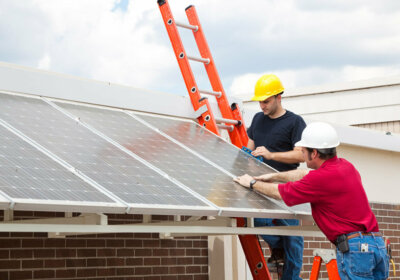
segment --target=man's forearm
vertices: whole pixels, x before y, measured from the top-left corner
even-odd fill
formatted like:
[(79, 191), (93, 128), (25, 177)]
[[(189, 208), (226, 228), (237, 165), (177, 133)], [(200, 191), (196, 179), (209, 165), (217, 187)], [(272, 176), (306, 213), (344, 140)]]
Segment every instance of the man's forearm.
[(282, 198), (279, 192), (278, 186), (279, 185), (274, 183), (270, 183), (259, 181), (258, 181), (253, 185), (253, 189), (258, 192), (275, 199), (282, 200)]
[(284, 182), (282, 183), (297, 181), (301, 179), (306, 175), (308, 174), (309, 170), (303, 169), (296, 169), (298, 170), (294, 170), (283, 172), (279, 172), (272, 175), (271, 179), (275, 182)]
[(271, 160), (272, 160), (288, 164), (291, 164), (304, 162), (304, 158), (301, 151), (295, 150), (291, 151), (285, 152), (275, 152), (271, 153)]

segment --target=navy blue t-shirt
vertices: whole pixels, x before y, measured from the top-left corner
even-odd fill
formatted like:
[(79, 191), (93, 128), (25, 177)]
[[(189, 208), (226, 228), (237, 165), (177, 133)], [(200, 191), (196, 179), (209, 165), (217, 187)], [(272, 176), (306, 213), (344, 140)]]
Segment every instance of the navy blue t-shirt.
[[(249, 138), (253, 140), (256, 148), (260, 146), (264, 146), (271, 152), (285, 152), (293, 150), (295, 143), (300, 141), (302, 132), (306, 126), (306, 124), (301, 116), (297, 115), (287, 110), (286, 113), (280, 117), (273, 119), (261, 112), (257, 113), (254, 117), (250, 126), (247, 131)], [(262, 160), (267, 164), (279, 171), (286, 171), (296, 169), (300, 164), (288, 164), (264, 159)]]

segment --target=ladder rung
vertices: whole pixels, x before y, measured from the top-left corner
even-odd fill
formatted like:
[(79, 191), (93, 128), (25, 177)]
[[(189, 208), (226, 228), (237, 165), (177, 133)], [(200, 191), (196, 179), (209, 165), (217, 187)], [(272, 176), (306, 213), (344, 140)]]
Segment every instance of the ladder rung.
[(211, 91), (203, 90), (199, 90), (199, 93), (211, 95), (218, 97), (218, 98), (222, 96), (222, 93), (220, 92)]
[(190, 60), (201, 62), (207, 64), (211, 63), (210, 62), (210, 59), (206, 58), (201, 58), (189, 56), (186, 57)]
[(193, 30), (194, 32), (198, 31), (198, 29), (199, 27), (195, 25), (193, 25), (182, 23), (175, 21), (175, 24), (180, 27)]
[(215, 117), (216, 122), (219, 123), (227, 123), (237, 125), (238, 123), (238, 121), (236, 120), (227, 119), (223, 118), (219, 118)]
[(231, 133), (234, 129), (235, 128), (231, 125), (229, 125), (217, 124), (218, 127), (222, 129), (226, 129), (230, 131)]

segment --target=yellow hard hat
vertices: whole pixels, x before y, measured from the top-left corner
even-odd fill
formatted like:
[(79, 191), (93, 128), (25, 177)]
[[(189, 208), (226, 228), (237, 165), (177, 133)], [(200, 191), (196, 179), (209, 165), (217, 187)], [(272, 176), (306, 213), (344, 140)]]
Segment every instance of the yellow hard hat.
[(250, 100), (257, 101), (263, 101), (272, 96), (282, 93), (284, 90), (284, 88), (281, 82), (277, 76), (272, 74), (266, 74), (261, 77), (257, 82), (255, 86), (255, 90), (253, 98)]

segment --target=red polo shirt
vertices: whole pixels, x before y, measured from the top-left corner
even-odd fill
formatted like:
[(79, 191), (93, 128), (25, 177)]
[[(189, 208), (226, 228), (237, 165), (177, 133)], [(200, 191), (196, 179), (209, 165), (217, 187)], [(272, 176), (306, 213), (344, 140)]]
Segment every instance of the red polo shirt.
[(365, 191), (362, 185), (360, 174), (351, 163), (344, 159), (335, 157), (325, 161), (317, 170), (311, 171), (301, 180), (284, 184), (279, 184), (279, 191), (284, 202), (289, 206), (310, 202), (311, 205), (312, 215), (316, 223), (331, 242), (335, 241), (338, 235), (345, 234), (356, 231), (369, 232), (378, 232), (379, 230), (376, 219), (369, 205)]

